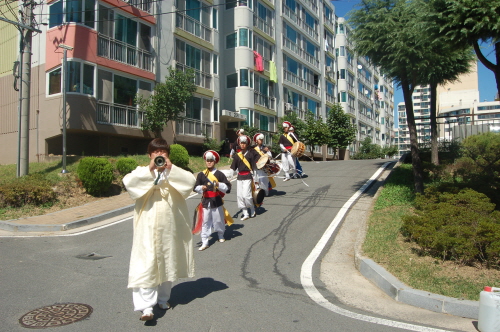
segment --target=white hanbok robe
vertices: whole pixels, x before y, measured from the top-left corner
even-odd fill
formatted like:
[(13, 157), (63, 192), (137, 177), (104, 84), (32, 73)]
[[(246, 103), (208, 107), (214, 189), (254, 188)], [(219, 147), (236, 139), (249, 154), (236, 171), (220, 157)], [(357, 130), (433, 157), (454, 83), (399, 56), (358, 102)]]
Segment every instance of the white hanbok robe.
[(189, 215), (185, 199), (189, 196), (195, 183), (195, 178), (193, 174), (173, 165), (171, 171), (165, 170), (166, 178), (154, 185), (155, 173), (150, 171), (148, 166), (140, 166), (124, 177), (123, 182), (131, 197), (135, 202), (133, 242), (130, 261), (128, 288), (153, 288), (167, 281), (173, 282), (180, 278), (194, 277), (193, 242)]

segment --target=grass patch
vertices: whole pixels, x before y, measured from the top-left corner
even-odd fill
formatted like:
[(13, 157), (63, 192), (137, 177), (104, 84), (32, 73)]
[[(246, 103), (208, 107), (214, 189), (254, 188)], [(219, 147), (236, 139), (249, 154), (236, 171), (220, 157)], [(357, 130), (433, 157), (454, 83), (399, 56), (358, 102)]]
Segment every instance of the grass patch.
[(482, 266), (467, 266), (459, 265), (454, 262), (438, 260), (432, 257), (419, 255), (418, 246), (411, 242), (406, 241), (400, 232), (403, 223), (401, 217), (412, 212), (412, 205), (414, 201), (411, 165), (401, 165), (392, 172), (374, 205), (372, 213), (369, 219), (366, 237), (363, 247), (364, 255), (372, 259), (398, 278), (402, 282), (413, 288), (456, 298), (478, 301), (480, 292), (487, 285), (494, 286), (500, 284), (500, 271), (493, 269), (488, 269)]

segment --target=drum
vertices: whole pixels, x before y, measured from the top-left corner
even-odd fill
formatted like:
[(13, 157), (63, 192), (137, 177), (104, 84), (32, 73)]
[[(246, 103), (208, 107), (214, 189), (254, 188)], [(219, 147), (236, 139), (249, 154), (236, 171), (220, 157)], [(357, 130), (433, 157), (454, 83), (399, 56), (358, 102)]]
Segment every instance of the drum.
[(254, 191), (252, 195), (254, 205), (258, 207), (262, 204), (265, 197), (265, 193), (264, 189), (260, 189), (260, 188)]
[(258, 169), (262, 169), (268, 162), (269, 161), (269, 157), (267, 154), (263, 154), (256, 163), (256, 165)]
[(274, 176), (278, 174), (280, 172), (281, 168), (279, 164), (272, 162), (268, 164), (267, 164), (263, 167), (263, 171), (269, 176)]
[(291, 152), (292, 156), (299, 158), (300, 157), (305, 154), (305, 147), (304, 143), (300, 142), (295, 142), (292, 147)]

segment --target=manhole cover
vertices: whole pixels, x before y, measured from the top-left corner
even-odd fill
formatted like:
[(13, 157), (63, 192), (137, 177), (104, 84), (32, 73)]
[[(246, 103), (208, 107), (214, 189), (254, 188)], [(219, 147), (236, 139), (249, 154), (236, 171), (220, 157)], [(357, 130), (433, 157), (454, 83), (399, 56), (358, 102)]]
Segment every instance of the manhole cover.
[(22, 316), (19, 321), (22, 326), (28, 328), (47, 328), (67, 325), (84, 319), (90, 316), (93, 310), (91, 306), (85, 304), (73, 303), (67, 303), (65, 304), (57, 304), (36, 309)]

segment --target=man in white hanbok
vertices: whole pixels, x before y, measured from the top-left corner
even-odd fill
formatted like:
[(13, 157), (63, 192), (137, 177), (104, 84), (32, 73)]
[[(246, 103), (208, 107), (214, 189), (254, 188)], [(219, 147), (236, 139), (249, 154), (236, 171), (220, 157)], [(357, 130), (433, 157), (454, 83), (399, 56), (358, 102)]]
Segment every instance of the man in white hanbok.
[[(143, 312), (141, 320), (145, 321), (153, 319), (153, 306), (158, 304), (161, 309), (168, 309), (172, 283), (180, 278), (194, 277), (193, 246), (190, 219), (185, 199), (190, 195), (196, 179), (193, 174), (172, 164), (169, 159), (170, 147), (164, 139), (157, 138), (148, 144), (148, 152), (150, 159), (150, 166), (140, 166), (124, 177), (123, 182), (131, 198), (135, 200), (133, 242), (129, 269), (128, 288), (133, 289), (134, 310)], [(165, 165), (161, 167), (156, 165), (154, 161), (157, 156), (163, 156), (165, 160)]]

